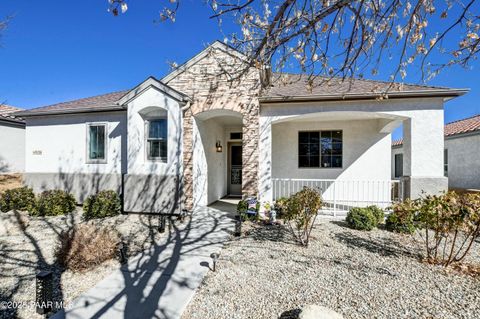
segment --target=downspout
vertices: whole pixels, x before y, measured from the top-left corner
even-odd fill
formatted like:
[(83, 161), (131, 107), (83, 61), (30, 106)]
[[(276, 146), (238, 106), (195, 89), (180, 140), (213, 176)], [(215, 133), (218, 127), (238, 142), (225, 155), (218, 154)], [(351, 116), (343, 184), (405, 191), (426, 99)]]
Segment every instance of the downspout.
[[(177, 185), (178, 189), (177, 195), (178, 193), (179, 195), (178, 202), (180, 206), (179, 208), (182, 216), (186, 212), (182, 209), (183, 203), (182, 203), (184, 196), (183, 190), (184, 180), (183, 176), (184, 172), (183, 161), (183, 157), (181, 160), (182, 165), (181, 166), (181, 176), (178, 176), (179, 180)], [(182, 145), (183, 143), (183, 116), (184, 112), (188, 110), (190, 108), (191, 104), (190, 100), (187, 100), (186, 104), (181, 108), (182, 112)], [(182, 146), (182, 155), (184, 151), (183, 148), (183, 144)]]

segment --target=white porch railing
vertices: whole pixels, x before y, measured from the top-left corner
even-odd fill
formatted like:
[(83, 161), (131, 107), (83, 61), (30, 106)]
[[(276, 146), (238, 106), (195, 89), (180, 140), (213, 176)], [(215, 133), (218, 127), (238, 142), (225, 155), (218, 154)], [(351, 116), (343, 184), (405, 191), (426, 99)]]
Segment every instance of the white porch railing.
[(329, 213), (335, 216), (339, 213), (345, 213), (352, 207), (365, 207), (371, 205), (376, 205), (384, 209), (391, 205), (392, 201), (403, 198), (403, 191), (400, 182), (395, 180), (380, 181), (360, 180), (311, 179), (298, 179), (272, 178), (273, 194), (273, 199), (275, 200), (281, 197), (288, 197), (306, 187), (317, 189), (321, 193), (324, 204), (322, 209), (322, 213)]

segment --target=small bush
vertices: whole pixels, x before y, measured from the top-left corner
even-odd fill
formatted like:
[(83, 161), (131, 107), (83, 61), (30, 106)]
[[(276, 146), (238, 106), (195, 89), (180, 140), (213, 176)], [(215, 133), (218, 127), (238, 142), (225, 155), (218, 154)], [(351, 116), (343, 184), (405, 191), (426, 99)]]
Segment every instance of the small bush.
[(41, 193), (34, 204), (29, 211), (31, 215), (40, 216), (51, 216), (64, 215), (68, 213), (74, 211), (76, 203), (74, 197), (69, 193), (62, 190), (49, 190)]
[(369, 231), (377, 227), (378, 223), (376, 218), (371, 210), (367, 208), (354, 207), (347, 213), (346, 221), (351, 228), (359, 230), (365, 230)]
[(286, 213), (288, 206), (288, 198), (284, 197), (281, 197), (275, 201), (274, 208), (277, 214), (277, 217), (282, 218), (285, 213)]
[(75, 227), (67, 231), (62, 232), (59, 237), (60, 241), (55, 251), (55, 255), (59, 264), (65, 268), (74, 271), (83, 271), (94, 267), (108, 260), (115, 258), (120, 240), (119, 234), (115, 231), (104, 228), (99, 228), (92, 224), (85, 224)]
[[(284, 217), (290, 226), (293, 233), (301, 244), (308, 247), (311, 232), (318, 212), (322, 206), (322, 201), (320, 193), (314, 189), (305, 187), (300, 191), (291, 196), (287, 202), (287, 209)], [(295, 226), (295, 230), (292, 226), (292, 222)]]
[(452, 264), (461, 262), (470, 252), (474, 242), (480, 237), (480, 194), (458, 194), (454, 192), (449, 192), (442, 195), (428, 195), (415, 201), (418, 206), (415, 220), (418, 224), (419, 228), (425, 230), (425, 244), (428, 261), (444, 265), (446, 267)]
[(240, 200), (237, 205), (237, 211), (239, 214), (243, 214), (246, 213), (248, 206), (247, 201), (245, 200)]
[(415, 202), (409, 200), (403, 201), (405, 202), (395, 203), (392, 207), (392, 212), (389, 216), (388, 214), (385, 225), (386, 229), (393, 232), (410, 234), (414, 233), (416, 229), (415, 220), (415, 213), (416, 209), (415, 206)]
[(377, 225), (383, 223), (385, 219), (385, 215), (383, 210), (377, 206), (374, 205), (366, 207), (366, 209), (370, 210), (374, 216), (377, 222)]
[(116, 192), (111, 190), (102, 191), (95, 195), (89, 196), (85, 201), (83, 205), (83, 215), (86, 220), (89, 220), (95, 218), (102, 218), (109, 217), (117, 215), (121, 213), (121, 200), (119, 196)]
[(11, 189), (5, 191), (0, 197), (0, 210), (3, 212), (7, 212), (13, 209), (16, 210), (27, 210), (31, 208), (34, 204), (35, 200), (35, 196), (32, 189), (27, 187), (21, 187), (17, 188)]

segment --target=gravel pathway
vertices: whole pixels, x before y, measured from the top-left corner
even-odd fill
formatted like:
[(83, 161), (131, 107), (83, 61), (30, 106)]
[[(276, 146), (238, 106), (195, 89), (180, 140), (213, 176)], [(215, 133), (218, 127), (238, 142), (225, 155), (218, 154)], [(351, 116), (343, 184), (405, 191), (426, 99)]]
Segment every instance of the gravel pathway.
[[(480, 318), (480, 278), (474, 278), (454, 272), (445, 272), (442, 268), (419, 262), (418, 255), (421, 251), (411, 236), (404, 236), (381, 230), (366, 232), (351, 230), (342, 222), (323, 219), (316, 224), (312, 234), (314, 238), (308, 248), (298, 247), (283, 226), (266, 226), (250, 225), (247, 236), (232, 240), (222, 252), (215, 273), (208, 274), (182, 318), (289, 318), (303, 306), (309, 304), (323, 305), (342, 314), (347, 318)], [(476, 243), (470, 262), (480, 263), (480, 244)]]
[[(13, 301), (27, 306), (15, 309), (0, 309), (0, 318), (44, 318), (36, 313), (30, 303), (35, 299), (35, 275), (39, 269), (47, 269), (54, 272), (54, 300), (62, 300), (67, 307), (74, 299), (92, 287), (102, 279), (120, 266), (118, 260), (110, 260), (95, 268), (86, 272), (76, 273), (69, 271), (63, 271), (55, 264), (54, 251), (58, 241), (58, 235), (61, 231), (83, 222), (81, 216), (81, 208), (73, 213), (66, 216), (50, 217), (32, 217), (22, 212), (16, 213), (12, 211), (7, 213), (0, 213), (0, 301)], [(137, 252), (150, 246), (152, 242), (162, 235), (156, 229), (154, 225), (158, 225), (158, 219), (140, 215), (121, 215), (91, 222), (100, 226), (114, 227), (129, 244), (129, 254), (133, 255)]]

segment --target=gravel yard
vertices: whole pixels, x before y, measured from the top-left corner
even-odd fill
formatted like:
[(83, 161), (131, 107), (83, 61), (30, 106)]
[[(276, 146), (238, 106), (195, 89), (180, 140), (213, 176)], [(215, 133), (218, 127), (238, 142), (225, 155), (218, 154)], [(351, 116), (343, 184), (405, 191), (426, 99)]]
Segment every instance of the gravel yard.
[[(299, 308), (310, 303), (325, 306), (343, 314), (345, 318), (478, 318), (480, 314), (480, 278), (464, 275), (454, 271), (447, 272), (440, 267), (427, 264), (419, 261), (420, 243), (410, 236), (404, 236), (381, 230), (366, 232), (351, 230), (343, 222), (323, 219), (318, 221), (312, 233), (314, 238), (308, 248), (298, 246), (283, 226), (265, 226), (249, 225), (246, 236), (233, 239), (222, 252), (215, 273), (209, 273), (184, 314), (182, 319), (206, 318), (294, 318)], [(468, 262), (480, 264), (480, 245), (477, 241)]]
[[(0, 213), (0, 301), (11, 301), (29, 303), (35, 299), (35, 275), (38, 269), (53, 270), (55, 283), (54, 300), (58, 301), (62, 300), (66, 306), (82, 293), (92, 287), (115, 268), (119, 267), (119, 262), (115, 260), (110, 260), (91, 270), (81, 273), (61, 270), (54, 262), (54, 250), (58, 241), (58, 233), (82, 222), (81, 209), (77, 209), (77, 211), (66, 216), (50, 217), (30, 217), (27, 213)], [(155, 227), (159, 220), (140, 215), (120, 215), (115, 217), (92, 221), (100, 226), (113, 227), (129, 242), (129, 253), (133, 254), (146, 247), (161, 235)], [(14, 310), (0, 309), (0, 318), (44, 318), (35, 314), (35, 309), (28, 306)]]
[(0, 193), (1, 193), (6, 190), (23, 186), (22, 181), (22, 175), (20, 174), (0, 174)]

